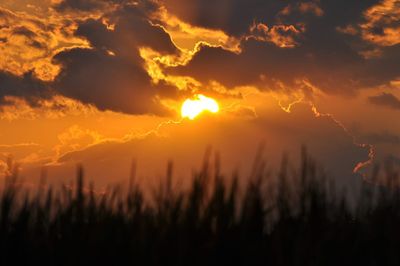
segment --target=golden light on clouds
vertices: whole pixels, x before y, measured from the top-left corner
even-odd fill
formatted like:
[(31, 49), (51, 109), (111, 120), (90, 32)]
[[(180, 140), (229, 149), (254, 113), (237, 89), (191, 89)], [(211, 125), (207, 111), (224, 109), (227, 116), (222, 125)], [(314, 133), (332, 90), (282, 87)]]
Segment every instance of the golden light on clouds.
[[(1, 131), (0, 154), (13, 154), (18, 162), (23, 162), (33, 169), (40, 164), (89, 161), (98, 170), (96, 159), (112, 160), (114, 156), (102, 151), (115, 146), (115, 154), (130, 160), (132, 151), (142, 150), (137, 159), (157, 153), (169, 157), (168, 147), (182, 147), (183, 151), (194, 154), (191, 141), (195, 139), (200, 151), (207, 144), (215, 145), (223, 153), (232, 146), (225, 136), (213, 133), (226, 133), (225, 127), (232, 128), (236, 139), (251, 140), (250, 146), (266, 139), (276, 145), (270, 149), (279, 154), (281, 147), (315, 143), (316, 152), (329, 153), (325, 145), (343, 143), (356, 163), (349, 166), (349, 170), (364, 168), (373, 156), (361, 152), (370, 148), (356, 143), (369, 143), (371, 138), (377, 143), (377, 157), (382, 158), (388, 149), (391, 154), (398, 154), (398, 147), (389, 147), (388, 143), (398, 143), (400, 125), (381, 117), (393, 117), (398, 108), (400, 81), (398, 77), (399, 12), (398, 0), (383, 0), (367, 8), (355, 3), (347, 4), (359, 11), (334, 23), (324, 16), (336, 11), (316, 1), (278, 4), (274, 14), (267, 13), (269, 4), (259, 4), (265, 10), (257, 15), (253, 7), (243, 13), (256, 16), (235, 18), (245, 7), (244, 0), (231, 3), (216, 4), (218, 12), (202, 10), (201, 0), (195, 5), (181, 3), (177, 9), (171, 7), (176, 0), (165, 1), (23, 0), (0, 0), (0, 75), (0, 125)], [(371, 111), (370, 97), (380, 98), (381, 110)], [(365, 86), (371, 86), (370, 95), (355, 92)], [(324, 47), (327, 37), (339, 45)], [(232, 166), (240, 162), (232, 152)], [(351, 94), (354, 99), (335, 98), (336, 94), (347, 97)], [(197, 119), (208, 114), (216, 119)], [(354, 121), (361, 125), (351, 132)], [(344, 34), (325, 35), (333, 30)], [(352, 117), (348, 116), (348, 106), (352, 106)], [(88, 154), (82, 161), (77, 153)], [(0, 157), (0, 177), (4, 159)], [(328, 164), (335, 162), (335, 158), (326, 160)], [(200, 134), (189, 138), (181, 136)], [(185, 16), (189, 12), (193, 12), (193, 16)], [(165, 163), (160, 156), (160, 165)]]
[(32, 71), (36, 77), (42, 80), (51, 81), (57, 76), (60, 70), (60, 66), (54, 64), (52, 58), (57, 54), (65, 49), (82, 48), (86, 48), (90, 47), (88, 41), (83, 38), (75, 36), (74, 33), (77, 28), (77, 23), (72, 20), (59, 15), (45, 16), (41, 17), (23, 12), (11, 11), (0, 6), (0, 70), (9, 72), (15, 75), (21, 76), (28, 71)]
[(206, 112), (216, 113), (220, 110), (219, 105), (216, 100), (213, 99), (205, 96), (201, 94), (199, 94), (194, 97), (194, 99), (187, 99), (183, 104), (181, 110), (181, 114), (183, 118), (188, 118), (192, 120), (194, 119), (202, 113), (208, 111)]
[(362, 35), (364, 39), (380, 46), (393, 46), (400, 43), (400, 32), (399, 19), (400, 11), (399, 4), (398, 0), (384, 0), (379, 4), (375, 5), (368, 9), (364, 12), (364, 16), (367, 22), (360, 25), (362, 30)]
[(196, 51), (196, 46), (200, 43), (206, 43), (212, 46), (220, 46), (227, 50), (234, 52), (240, 52), (240, 39), (229, 35), (223, 31), (195, 26), (181, 20), (176, 16), (170, 13), (163, 5), (158, 11), (153, 14), (153, 18), (156, 20), (162, 21), (163, 25), (161, 25), (170, 36), (175, 45), (185, 52)]

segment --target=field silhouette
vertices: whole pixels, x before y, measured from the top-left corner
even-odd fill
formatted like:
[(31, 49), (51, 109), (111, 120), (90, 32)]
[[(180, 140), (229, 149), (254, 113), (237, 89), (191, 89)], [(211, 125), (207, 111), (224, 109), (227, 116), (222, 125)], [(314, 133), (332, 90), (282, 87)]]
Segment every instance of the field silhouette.
[(28, 192), (21, 188), (17, 171), (10, 171), (6, 178), (1, 197), (0, 224), (0, 265), (216, 265), (398, 265), (400, 261), (399, 249), (400, 233), (400, 194), (395, 181), (399, 175), (386, 168), (386, 183), (375, 186), (365, 181), (356, 201), (350, 204), (343, 193), (336, 188), (332, 179), (327, 178), (304, 149), (301, 162), (297, 169), (293, 169), (284, 157), (278, 176), (271, 176), (259, 156), (255, 161), (252, 174), (243, 186), (238, 175), (227, 178), (221, 175), (217, 159), (213, 166), (206, 159), (202, 169), (193, 178), (190, 188), (186, 190), (178, 190), (173, 187), (173, 165), (168, 163), (166, 176), (159, 188), (147, 197), (133, 175), (126, 193), (120, 186), (103, 193), (96, 192), (91, 185), (85, 185), (83, 168), (79, 166), (75, 185), (54, 189), (41, 185), (36, 192)]

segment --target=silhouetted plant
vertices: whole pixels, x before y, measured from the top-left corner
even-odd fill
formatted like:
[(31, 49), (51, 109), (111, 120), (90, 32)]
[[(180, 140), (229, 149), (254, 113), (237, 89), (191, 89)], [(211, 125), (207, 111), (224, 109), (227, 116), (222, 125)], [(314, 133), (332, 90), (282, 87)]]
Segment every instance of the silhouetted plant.
[[(146, 196), (136, 179), (134, 162), (132, 168), (127, 194), (118, 185), (104, 193), (96, 193), (93, 184), (85, 185), (83, 168), (78, 166), (76, 185), (64, 185), (58, 190), (47, 186), (44, 171), (35, 196), (23, 190), (18, 175), (18, 167), (10, 163), (0, 200), (0, 265), (37, 263), (41, 265), (86, 265), (91, 264), (128, 265), (336, 265), (340, 263), (368, 265), (395, 265), (399, 264), (398, 245), (400, 238), (400, 195), (397, 182), (398, 176), (390, 166), (386, 166), (386, 180), (364, 182), (357, 202), (350, 205), (344, 194), (337, 191), (332, 180), (326, 177), (304, 148), (299, 169), (292, 169), (287, 157), (283, 157), (281, 169), (275, 176), (269, 172), (259, 152), (254, 164), (252, 173), (243, 187), (237, 175), (227, 178), (221, 175), (218, 155), (212, 166), (207, 155), (201, 171), (195, 174), (188, 190), (177, 190), (173, 185), (173, 163), (168, 163), (166, 177), (150, 198)], [(380, 172), (375, 169), (373, 176)]]

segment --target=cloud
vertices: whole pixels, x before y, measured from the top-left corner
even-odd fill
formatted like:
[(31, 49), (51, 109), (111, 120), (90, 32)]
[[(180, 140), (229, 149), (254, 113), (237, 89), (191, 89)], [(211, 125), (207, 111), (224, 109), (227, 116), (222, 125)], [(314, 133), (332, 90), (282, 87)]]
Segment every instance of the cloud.
[(364, 14), (366, 21), (359, 25), (361, 29), (363, 39), (380, 46), (390, 46), (395, 45), (400, 43), (400, 2), (397, 0), (383, 0), (378, 4), (373, 6), (365, 11)]
[(270, 1), (248, 0), (240, 0), (230, 1), (228, 0), (216, 1), (211, 4), (207, 2), (199, 0), (186, 1), (170, 0), (164, 0), (163, 3), (170, 12), (177, 15), (181, 19), (193, 25), (207, 28), (223, 30), (230, 35), (236, 36), (240, 36), (245, 34), (254, 21), (270, 24), (277, 22), (280, 12), (287, 10), (285, 15), (289, 15), (289, 9), (292, 16), (297, 13), (312, 13), (317, 12), (319, 16), (323, 11), (319, 8), (316, 1), (305, 1), (301, 3), (297, 1)]
[(75, 49), (58, 54), (54, 59), (63, 66), (61, 73), (56, 79), (55, 84), (58, 91), (64, 95), (95, 106), (101, 110), (110, 110), (127, 113), (140, 114), (147, 113), (164, 114), (168, 111), (164, 109), (156, 98), (157, 92), (156, 87), (151, 84), (150, 78), (145, 70), (141, 66), (127, 58), (109, 55), (103, 51), (98, 51), (91, 49)]
[(303, 29), (298, 29), (292, 25), (287, 26), (285, 25), (276, 25), (269, 27), (263, 23), (259, 23), (251, 26), (250, 30), (251, 36), (246, 38), (253, 38), (258, 41), (269, 42), (273, 43), (277, 46), (283, 48), (292, 48), (299, 44), (298, 43), (297, 39)]
[[(67, 17), (53, 12), (51, 17), (41, 18), (23, 13), (17, 13), (4, 9), (0, 9), (0, 36), (3, 40), (0, 44), (0, 55), (4, 56), (0, 63), (0, 68), (7, 72), (0, 72), (0, 98), (7, 96), (20, 97), (32, 104), (48, 94), (59, 94), (95, 106), (101, 110), (110, 110), (134, 114), (148, 114), (166, 115), (170, 112), (161, 102), (161, 97), (175, 97), (178, 89), (161, 81), (155, 85), (145, 69), (144, 62), (139, 53), (139, 49), (147, 47), (164, 54), (178, 55), (179, 51), (163, 28), (150, 22), (150, 15), (158, 7), (150, 1), (143, 0), (133, 4), (129, 1), (63, 1), (56, 5)], [(102, 4), (114, 4), (113, 9), (98, 10), (98, 15), (81, 17), (68, 10), (77, 9), (95, 9)]]
[(7, 0), (1, 2), (1, 6), (3, 7), (14, 11), (38, 14), (43, 14), (43, 12), (47, 12), (52, 4), (53, 3), (59, 0), (13, 0), (11, 1)]
[(111, 13), (106, 14), (102, 17), (98, 19), (89, 19), (80, 23), (76, 33), (77, 36), (85, 38), (90, 42), (93, 47), (101, 49), (108, 49), (122, 55), (128, 56), (132, 54), (137, 54), (138, 47), (146, 46), (163, 53), (170, 54), (178, 53), (178, 50), (172, 42), (170, 37), (163, 28), (150, 22), (150, 15), (154, 12), (153, 7), (149, 8), (145, 4), (136, 6), (126, 5), (121, 6), (116, 10)]
[(147, 12), (153, 12), (159, 8), (159, 5), (156, 0), (140, 0), (136, 1), (128, 0), (55, 0), (52, 6), (55, 10), (61, 13), (68, 14), (72, 13), (89, 14), (97, 14), (95, 13), (104, 14), (110, 12), (120, 7), (129, 5), (138, 7), (138, 8)]
[(87, 11), (91, 11), (97, 9), (106, 7), (108, 2), (112, 2), (113, 1), (99, 0), (63, 0), (53, 6), (55, 7), (54, 8), (60, 12), (74, 10)]
[(35, 77), (32, 72), (28, 72), (21, 76), (16, 76), (10, 73), (0, 71), (0, 104), (7, 104), (6, 96), (15, 96), (19, 97), (24, 98), (32, 103), (38, 98), (44, 98), (48, 97), (51, 93), (46, 83), (40, 80)]
[(389, 108), (395, 109), (396, 110), (400, 110), (400, 99), (398, 99), (394, 94), (384, 92), (379, 95), (374, 96), (370, 96), (368, 99), (370, 103), (377, 105), (382, 106)]
[(59, 70), (58, 66), (51, 63), (52, 56), (57, 53), (66, 48), (79, 47), (87, 47), (87, 42), (72, 35), (74, 26), (74, 22), (69, 19), (47, 14), (40, 16), (36, 16), (21, 12), (14, 12), (0, 7), (0, 69), (20, 76), (27, 72), (32, 71), (36, 77), (43, 80), (50, 81), (56, 76)]
[(17, 158), (19, 163), (25, 162), (28, 163), (32, 163), (37, 157), (37, 153), (41, 146), (35, 143), (19, 143), (15, 144), (6, 144), (0, 145), (0, 177), (3, 177), (8, 169), (7, 161)]
[(57, 158), (62, 155), (68, 152), (79, 150), (98, 143), (104, 141), (105, 137), (95, 131), (87, 129), (83, 129), (77, 125), (73, 125), (63, 132), (58, 135), (58, 139), (60, 143), (54, 147), (56, 154), (53, 158)]
[(220, 47), (203, 45), (199, 51), (187, 65), (169, 70), (173, 74), (192, 76), (204, 83), (215, 80), (229, 87), (248, 85), (255, 85), (262, 89), (290, 89), (297, 88), (306, 81), (327, 93), (344, 94), (355, 94), (357, 90), (387, 84), (400, 75), (400, 46), (394, 43), (390, 46), (378, 47), (364, 38), (359, 25), (368, 19), (368, 11), (381, 4), (378, 0), (361, 1), (290, 1), (219, 1), (210, 9), (204, 1), (187, 1), (179, 6), (175, 0), (165, 0), (166, 7), (183, 19), (199, 26), (221, 29), (229, 34), (241, 37), (240, 52), (227, 51)]
[(242, 42), (242, 52), (238, 54), (216, 47), (203, 46), (200, 50), (186, 66), (182, 66), (169, 70), (172, 74), (186, 75), (191, 76), (205, 83), (212, 80), (215, 80), (230, 88), (237, 86), (255, 85), (262, 89), (277, 89), (285, 87), (294, 88), (304, 79), (308, 79), (313, 85), (317, 86), (323, 90), (330, 92), (340, 91), (348, 94), (355, 90), (357, 81), (352, 80), (355, 70), (361, 66), (362, 60), (357, 54), (351, 53), (349, 49), (344, 49), (335, 54), (309, 46), (302, 46), (290, 49), (284, 49), (279, 47), (274, 44), (261, 42), (252, 38)]
[(222, 48), (203, 45), (188, 63), (187, 65), (169, 69), (168, 71), (173, 74), (192, 76), (204, 83), (215, 80), (231, 88), (236, 86), (253, 85), (257, 86), (261, 89), (278, 89), (282, 88), (297, 89), (302, 80), (306, 80), (311, 84), (327, 93), (342, 94), (353, 94), (358, 90), (387, 84), (400, 75), (400, 45), (389, 47), (383, 50), (379, 58), (365, 58), (355, 49), (346, 43), (344, 39), (335, 37), (337, 31), (331, 32), (327, 31), (324, 35), (325, 40), (303, 39), (298, 46), (293, 41), (285, 42), (292, 48), (283, 48), (275, 43), (262, 41), (258, 38), (251, 37), (241, 42), (241, 53), (235, 53)]
[[(221, 114), (221, 117), (204, 117), (198, 120), (167, 124), (160, 128), (157, 132), (125, 141), (107, 141), (89, 147), (83, 150), (67, 153), (59, 159), (60, 168), (69, 167), (79, 162), (85, 164), (89, 177), (95, 177), (98, 182), (105, 183), (111, 170), (114, 176), (123, 177), (127, 175), (132, 158), (137, 158), (139, 167), (139, 174), (145, 177), (156, 177), (163, 173), (165, 164), (169, 158), (177, 164), (176, 175), (183, 184), (191, 173), (193, 168), (201, 164), (204, 151), (209, 144), (222, 155), (222, 169), (228, 174), (238, 168), (244, 179), (248, 176), (258, 146), (262, 141), (266, 143), (265, 157), (270, 168), (274, 170), (278, 170), (282, 153), (287, 152), (293, 161), (297, 161), (301, 143), (306, 145), (312, 155), (316, 157), (330, 175), (335, 177), (338, 185), (350, 184), (359, 180), (359, 176), (353, 174), (353, 169), (357, 164), (368, 160), (368, 148), (355, 145), (352, 138), (329, 116), (322, 116), (316, 117), (308, 105), (300, 104), (293, 106), (291, 113), (284, 112), (277, 104), (271, 104), (267, 110), (259, 111), (256, 117), (247, 117), (230, 119)], [(156, 179), (149, 179), (143, 181), (151, 184)]]
[(53, 120), (70, 116), (85, 116), (89, 114), (95, 114), (99, 112), (94, 106), (86, 105), (78, 101), (58, 95), (53, 95), (46, 98), (42, 97), (28, 101), (24, 98), (11, 96), (5, 96), (0, 107), (0, 120), (10, 121), (21, 120), (34, 120), (42, 118)]
[[(2, 61), (4, 69), (20, 76), (32, 69), (36, 77), (54, 82), (49, 86), (62, 95), (96, 106), (101, 110), (111, 110), (135, 114), (150, 113), (160, 115), (168, 114), (168, 109), (161, 104), (161, 98), (177, 96), (179, 92), (170, 81), (177, 81), (171, 77), (155, 80), (140, 52), (149, 48), (162, 58), (178, 62), (169, 65), (167, 73), (195, 78), (205, 84), (214, 80), (229, 88), (240, 86), (254, 85), (261, 89), (284, 90), (289, 91), (295, 89), (311, 90), (313, 86), (329, 93), (354, 94), (357, 89), (381, 85), (394, 80), (400, 73), (400, 44), (381, 48), (373, 58), (365, 58), (365, 54), (371, 54), (374, 47), (370, 42), (364, 44), (359, 24), (377, 14), (368, 10), (378, 9), (380, 2), (371, 0), (360, 3), (345, 1), (266, 1), (251, 0), (217, 1), (212, 8), (198, 0), (179, 2), (172, 0), (159, 1), (143, 0), (139, 1), (107, 0), (98, 1), (84, 0), (63, 0), (53, 6), (60, 14), (54, 13), (47, 21), (18, 13), (2, 10), (4, 20), (0, 45), (5, 44), (4, 53), (8, 59)], [(193, 60), (180, 60), (172, 58), (182, 58), (181, 52), (174, 44), (169, 35), (161, 25), (167, 25), (162, 16), (157, 16), (164, 8), (182, 19), (197, 26), (220, 30), (241, 46), (236, 49), (229, 49), (203, 44), (189, 56)], [(355, 35), (338, 30), (354, 25)], [(79, 17), (74, 11), (89, 11), (90, 16)], [(182, 83), (181, 90), (190, 85)], [(24, 23), (10, 23), (19, 20)], [(10, 47), (19, 43), (18, 47)], [(66, 14), (66, 19), (61, 19)]]
[(123, 5), (116, 10), (98, 19), (88, 19), (80, 23), (76, 31), (76, 35), (89, 41), (91, 48), (77, 48), (61, 52), (54, 57), (53, 62), (60, 65), (62, 70), (55, 80), (54, 86), (58, 92), (64, 95), (96, 106), (101, 110), (110, 110), (134, 114), (144, 114), (148, 113), (160, 115), (166, 115), (170, 111), (160, 103), (160, 96), (170, 97), (176, 94), (176, 88), (163, 83), (153, 84), (151, 78), (145, 69), (144, 62), (139, 53), (140, 47), (147, 47), (166, 54), (176, 54), (180, 51), (175, 47), (167, 33), (161, 27), (150, 24), (147, 12), (151, 12), (144, 3), (143, 5)]
[(176, 15), (183, 20), (197, 26), (223, 30), (230, 35), (240, 36), (246, 34), (254, 21), (264, 23), (268, 25), (274, 25), (278, 23), (285, 24), (295, 24), (309, 22), (322, 17), (325, 20), (318, 20), (318, 24), (322, 24), (325, 28), (335, 23), (344, 24), (350, 23), (360, 18), (363, 11), (374, 4), (379, 3), (379, 0), (355, 1), (339, 0), (335, 1), (328, 0), (312, 1), (298, 1), (294, 0), (286, 1), (235, 0), (233, 1), (227, 0), (215, 1), (211, 4), (208, 2), (200, 0), (183, 1), (175, 0), (162, 0), (168, 10)]

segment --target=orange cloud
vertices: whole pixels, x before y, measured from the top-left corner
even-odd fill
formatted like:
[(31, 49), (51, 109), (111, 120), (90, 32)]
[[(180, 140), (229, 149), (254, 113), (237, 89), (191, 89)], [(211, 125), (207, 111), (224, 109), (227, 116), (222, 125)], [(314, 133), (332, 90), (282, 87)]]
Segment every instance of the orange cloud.
[(257, 40), (257, 41), (270, 42), (274, 43), (277, 46), (281, 48), (292, 48), (299, 44), (296, 39), (300, 34), (302, 32), (305, 30), (304, 27), (299, 29), (292, 25), (274, 25), (270, 27), (262, 23), (257, 23), (259, 24), (254, 23), (250, 28), (250, 35), (245, 38), (253, 38)]
[(52, 57), (59, 52), (64, 49), (76, 47), (88, 47), (88, 42), (73, 35), (76, 26), (73, 21), (66, 20), (60, 16), (48, 16), (40, 17), (21, 12), (14, 12), (0, 7), (0, 70), (8, 71), (16, 75), (21, 75), (26, 72), (33, 70), (36, 76), (43, 80), (53, 80), (60, 70), (58, 66), (52, 63)]
[(181, 20), (176, 16), (172, 14), (162, 5), (157, 12), (151, 15), (153, 19), (161, 21), (163, 28), (168, 32), (176, 46), (187, 52), (195, 51), (199, 43), (205, 43), (212, 46), (220, 46), (225, 48), (225, 49), (237, 52), (240, 50), (239, 43), (240, 45), (240, 39), (230, 36), (221, 30), (210, 29), (203, 27), (194, 26)]
[(311, 13), (315, 15), (316, 16), (320, 17), (324, 15), (324, 12), (319, 5), (315, 2), (301, 2), (298, 7), (301, 12), (304, 13)]
[(364, 14), (366, 22), (360, 25), (362, 31), (362, 35), (363, 39), (378, 45), (381, 46), (392, 46), (400, 43), (400, 2), (397, 0), (385, 0), (380, 3), (374, 6), (365, 11)]
[(17, 120), (32, 120), (40, 118), (55, 119), (73, 115), (82, 115), (93, 114), (98, 112), (96, 108), (90, 105), (85, 105), (75, 100), (61, 96), (57, 96), (47, 99), (39, 99), (33, 106), (24, 99), (17, 97), (6, 96), (4, 99), (4, 104), (0, 106), (0, 120), (12, 121)]
[(86, 148), (91, 145), (97, 144), (106, 139), (106, 138), (97, 132), (92, 130), (82, 128), (77, 125), (73, 125), (65, 131), (58, 135), (58, 139), (60, 143), (54, 147), (55, 153), (56, 151), (55, 160), (56, 160), (62, 155), (68, 152), (80, 150)]
[(317, 1), (308, 2), (300, 2), (296, 4), (290, 4), (283, 8), (278, 14), (280, 16), (289, 16), (293, 14), (294, 13), (299, 12), (303, 14), (307, 14), (309, 13), (314, 15), (318, 17), (320, 17), (324, 15), (324, 11), (322, 9), (319, 5)]

